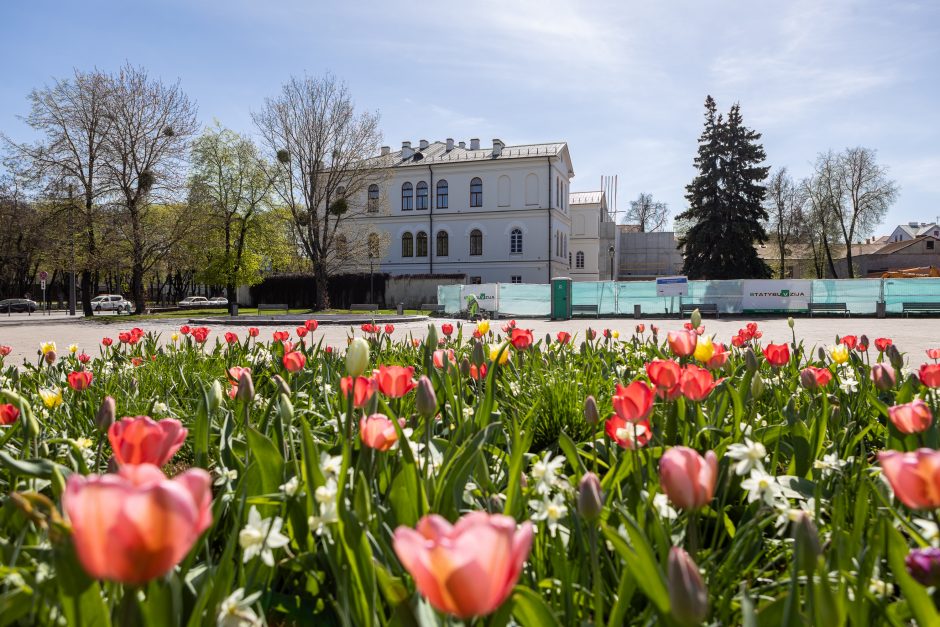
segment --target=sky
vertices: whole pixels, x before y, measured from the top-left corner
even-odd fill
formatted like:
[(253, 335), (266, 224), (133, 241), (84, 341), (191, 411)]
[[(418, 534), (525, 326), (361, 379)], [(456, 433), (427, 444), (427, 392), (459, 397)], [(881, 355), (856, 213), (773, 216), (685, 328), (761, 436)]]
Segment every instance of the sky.
[(897, 222), (938, 220), (940, 205), (940, 1), (785, 0), (766, 2), (720, 0), (620, 1), (524, 0), (319, 2), (296, 0), (106, 0), (9, 2), (0, 6), (0, 131), (19, 142), (32, 136), (23, 122), (30, 90), (69, 75), (74, 68), (112, 70), (129, 61), (168, 82), (177, 81), (198, 105), (202, 123), (218, 122), (241, 133), (255, 134), (251, 116), (292, 75), (332, 73), (347, 82), (359, 108), (380, 112), (384, 143), (398, 149), (403, 141), (480, 138), (485, 147), (496, 137), (509, 144), (567, 141), (575, 170), (571, 191), (599, 190), (601, 175), (618, 175), (620, 212), (642, 191), (668, 203), (673, 216), (685, 208), (685, 187), (695, 174), (692, 162), (702, 125), (705, 95), (712, 94), (722, 111), (739, 102), (746, 124), (761, 133), (770, 167), (786, 167), (797, 179), (809, 174), (818, 152), (858, 145), (874, 148), (901, 190), (878, 233), (888, 233)]

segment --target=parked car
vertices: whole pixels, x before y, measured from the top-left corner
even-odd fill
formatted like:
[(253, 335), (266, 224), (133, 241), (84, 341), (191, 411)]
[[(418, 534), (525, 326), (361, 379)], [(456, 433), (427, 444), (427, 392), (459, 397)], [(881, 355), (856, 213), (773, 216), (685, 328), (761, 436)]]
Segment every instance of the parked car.
[(218, 296), (213, 298), (209, 299), (209, 304), (212, 306), (219, 307), (226, 306), (230, 303), (226, 297)]
[(184, 308), (188, 308), (205, 307), (209, 306), (209, 301), (206, 297), (198, 296), (191, 296), (179, 301), (178, 306)]
[(92, 310), (96, 312), (109, 311), (124, 312), (129, 313), (133, 310), (130, 302), (124, 299), (124, 297), (119, 295), (99, 295), (91, 300), (91, 304)]
[(0, 313), (34, 312), (38, 309), (38, 305), (36, 302), (29, 299), (7, 299), (0, 301)]

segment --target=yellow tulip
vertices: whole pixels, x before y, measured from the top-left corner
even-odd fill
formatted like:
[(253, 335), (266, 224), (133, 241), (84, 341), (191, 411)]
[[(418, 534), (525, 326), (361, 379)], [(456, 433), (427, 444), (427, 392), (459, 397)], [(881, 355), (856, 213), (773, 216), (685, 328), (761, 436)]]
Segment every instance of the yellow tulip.
[(68, 347), (68, 351), (73, 354), (77, 353), (79, 349), (78, 345), (74, 344), (72, 344)]
[(616, 330), (612, 332), (612, 336), (614, 339), (618, 339), (620, 335), (618, 330), (617, 332)]
[(43, 355), (45, 355), (50, 352), (57, 352), (57, 348), (55, 342), (45, 342), (40, 344), (40, 348)]
[(39, 393), (44, 405), (48, 409), (53, 409), (61, 405), (63, 401), (62, 393), (61, 389), (41, 389)]
[(499, 354), (501, 346), (490, 346), (490, 360), (495, 362), (499, 355), (499, 365), (505, 365), (509, 361), (510, 351), (506, 349), (500, 356)]
[(698, 338), (693, 355), (696, 360), (703, 363), (708, 361), (713, 357), (715, 350), (712, 338), (706, 335), (703, 335)]
[(179, 339), (179, 335), (178, 333), (174, 333), (171, 335), (171, 339), (174, 343), (178, 341)]
[(490, 324), (488, 320), (481, 320), (477, 325), (476, 329), (480, 335), (484, 335), (488, 333), (490, 328)]
[(846, 345), (840, 344), (835, 346), (831, 346), (829, 350), (830, 355), (833, 361), (838, 364), (843, 364), (849, 359), (849, 351)]

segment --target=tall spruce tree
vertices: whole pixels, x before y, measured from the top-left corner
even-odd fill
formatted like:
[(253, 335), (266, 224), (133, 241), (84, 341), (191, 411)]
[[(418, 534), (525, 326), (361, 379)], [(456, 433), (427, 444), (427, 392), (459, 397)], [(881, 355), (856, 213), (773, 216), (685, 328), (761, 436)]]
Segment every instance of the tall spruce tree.
[(761, 221), (768, 219), (763, 204), (766, 189), (762, 183), (768, 175), (769, 167), (761, 165), (766, 156), (760, 142), (760, 134), (744, 126), (739, 105), (733, 105), (726, 120), (718, 113), (714, 99), (710, 95), (706, 99), (705, 129), (699, 139), (698, 154), (694, 161), (699, 173), (687, 188), (688, 209), (676, 218), (692, 224), (678, 242), (684, 249), (684, 273), (694, 279), (770, 278), (770, 267), (758, 256), (754, 245), (768, 240)]

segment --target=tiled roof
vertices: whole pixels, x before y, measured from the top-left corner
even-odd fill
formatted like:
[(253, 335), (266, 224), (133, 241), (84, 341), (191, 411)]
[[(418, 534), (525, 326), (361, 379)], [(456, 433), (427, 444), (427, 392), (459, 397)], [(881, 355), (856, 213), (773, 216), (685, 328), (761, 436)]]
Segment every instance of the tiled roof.
[(451, 151), (446, 150), (446, 142), (437, 141), (429, 143), (428, 148), (422, 149), (412, 146), (413, 154), (409, 159), (403, 159), (401, 150), (393, 151), (386, 155), (380, 155), (371, 158), (376, 167), (406, 167), (419, 165), (481, 161), (505, 160), (534, 157), (549, 157), (559, 155), (566, 147), (566, 142), (560, 142), (537, 144), (529, 144), (503, 147), (499, 156), (495, 156), (491, 147), (474, 150), (467, 148), (462, 148), (455, 144)]
[(877, 250), (874, 254), (881, 255), (885, 255), (892, 254), (927, 239), (938, 240), (932, 236), (920, 236), (914, 239), (888, 244)]
[(603, 191), (589, 191), (587, 192), (573, 192), (569, 193), (569, 205), (594, 204), (601, 204), (604, 193)]

